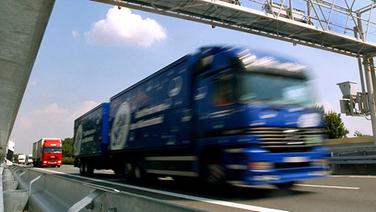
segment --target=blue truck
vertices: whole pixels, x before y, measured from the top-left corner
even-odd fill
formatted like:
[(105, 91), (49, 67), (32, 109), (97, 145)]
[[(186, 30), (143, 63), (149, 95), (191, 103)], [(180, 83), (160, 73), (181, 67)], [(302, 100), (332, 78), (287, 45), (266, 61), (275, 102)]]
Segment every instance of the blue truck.
[(95, 169), (113, 169), (116, 173), (128, 178), (151, 179), (160, 176), (171, 176), (176, 180), (189, 177), (197, 178), (209, 184), (226, 183), (238, 186), (251, 185), (272, 184), (282, 188), (290, 187), (297, 181), (324, 176), (327, 172), (327, 151), (321, 144), (323, 137), (323, 121), (321, 115), (313, 106), (313, 96), (309, 84), (309, 78), (306, 72), (306, 66), (288, 59), (261, 52), (256, 52), (246, 48), (217, 46), (200, 48), (196, 53), (187, 55), (112, 97), (108, 103), (104, 103), (75, 120), (75, 142), (74, 146), (75, 166), (79, 167), (81, 175), (91, 175)]

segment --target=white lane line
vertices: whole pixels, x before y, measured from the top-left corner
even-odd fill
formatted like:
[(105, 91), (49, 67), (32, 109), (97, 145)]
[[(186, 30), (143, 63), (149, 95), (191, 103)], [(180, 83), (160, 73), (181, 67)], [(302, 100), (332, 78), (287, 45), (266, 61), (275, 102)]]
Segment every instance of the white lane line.
[(324, 188), (328, 188), (341, 189), (354, 190), (358, 190), (361, 188), (359, 187), (354, 187), (338, 186), (325, 185), (321, 185), (305, 184), (295, 184), (298, 186), (305, 187), (309, 187)]
[(356, 178), (371, 179), (376, 179), (376, 176), (364, 175), (331, 175), (328, 177), (335, 178)]
[(197, 201), (218, 205), (235, 208), (247, 210), (251, 211), (268, 212), (286, 212), (288, 211), (282, 210), (269, 208), (257, 206), (242, 204), (225, 201), (218, 200), (188, 195), (173, 192), (161, 191), (159, 190), (142, 187), (125, 184), (124, 184), (97, 179), (90, 178), (77, 175), (69, 174), (57, 171), (50, 170), (38, 168), (32, 168), (38, 170), (45, 171), (53, 173), (66, 175), (75, 177), (92, 181), (97, 182), (101, 182), (115, 185), (144, 191), (149, 192), (156, 193), (164, 195), (176, 197), (185, 199)]

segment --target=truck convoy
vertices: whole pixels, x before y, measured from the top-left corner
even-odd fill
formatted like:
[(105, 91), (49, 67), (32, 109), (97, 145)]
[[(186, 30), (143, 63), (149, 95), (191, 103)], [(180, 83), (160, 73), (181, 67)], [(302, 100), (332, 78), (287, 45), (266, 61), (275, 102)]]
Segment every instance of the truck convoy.
[(327, 150), (321, 146), (323, 122), (320, 113), (313, 108), (313, 99), (305, 66), (293, 61), (260, 52), (255, 52), (245, 48), (225, 47), (203, 47), (196, 53), (183, 57), (141, 81), (112, 97), (109, 103), (103, 103), (75, 120), (74, 129), (74, 146), (75, 166), (80, 168), (80, 175), (91, 175), (95, 169), (111, 169), (127, 178), (148, 179), (160, 176), (171, 176), (175, 179), (186, 177), (198, 178), (207, 183), (227, 183), (240, 186), (247, 185), (273, 184), (279, 187), (290, 187), (297, 181), (324, 176), (327, 170)]
[(62, 163), (62, 142), (60, 138), (43, 138), (38, 141), (34, 143), (33, 144), (32, 160), (35, 167), (50, 167), (48, 166), (60, 167)]

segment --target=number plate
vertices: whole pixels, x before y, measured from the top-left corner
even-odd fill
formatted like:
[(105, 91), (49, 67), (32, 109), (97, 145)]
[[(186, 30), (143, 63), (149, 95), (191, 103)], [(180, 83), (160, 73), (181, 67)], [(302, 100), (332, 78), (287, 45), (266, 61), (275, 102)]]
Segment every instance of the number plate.
[(296, 163), (299, 162), (307, 162), (308, 160), (308, 158), (306, 157), (286, 157), (285, 159), (284, 157), (284, 162)]

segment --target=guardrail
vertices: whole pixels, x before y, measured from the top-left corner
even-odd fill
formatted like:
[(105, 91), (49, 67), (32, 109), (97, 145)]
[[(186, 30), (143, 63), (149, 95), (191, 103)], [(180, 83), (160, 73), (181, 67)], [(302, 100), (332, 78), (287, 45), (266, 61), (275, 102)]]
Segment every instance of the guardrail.
[(373, 143), (363, 143), (359, 144), (348, 144), (336, 145), (326, 146), (330, 149), (331, 153), (331, 157), (329, 159), (332, 164), (376, 164), (376, 145)]
[(42, 173), (31, 169), (20, 167), (12, 166), (11, 171), (19, 183), (19, 187), (27, 191), (29, 196), (28, 207), (28, 211), (67, 211), (71, 212), (82, 211), (106, 211), (110, 212), (123, 211), (161, 211), (170, 212), (185, 211), (189, 212), (198, 210), (193, 209), (177, 205), (163, 201), (157, 199), (100, 186), (90, 183), (84, 182), (56, 175)]

